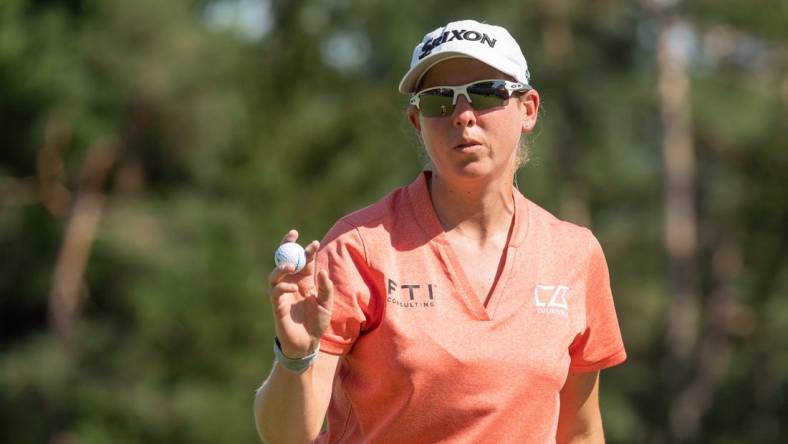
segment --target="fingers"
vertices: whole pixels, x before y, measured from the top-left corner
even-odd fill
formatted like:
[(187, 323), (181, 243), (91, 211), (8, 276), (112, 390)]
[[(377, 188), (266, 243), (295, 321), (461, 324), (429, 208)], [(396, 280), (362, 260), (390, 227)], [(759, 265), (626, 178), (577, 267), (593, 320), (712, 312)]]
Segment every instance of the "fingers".
[(330, 312), (332, 310), (333, 302), (333, 293), (334, 289), (333, 284), (329, 278), (328, 274), (325, 270), (321, 270), (318, 274), (318, 290), (317, 294), (318, 302), (321, 306)]
[(306, 256), (306, 262), (309, 263), (314, 257), (317, 252), (318, 252), (320, 245), (319, 241), (315, 240), (310, 243), (310, 244), (306, 246), (305, 250)]
[(303, 251), (306, 251), (306, 265), (309, 266), (314, 260), (317, 255), (317, 252), (320, 248), (320, 242), (316, 241), (312, 241), (306, 247)]
[(299, 234), (297, 230), (293, 229), (290, 229), (283, 238), (280, 244), (288, 242), (296, 242), (298, 238)]
[(272, 302), (276, 303), (282, 295), (289, 293), (293, 293), (298, 292), (299, 288), (297, 284), (284, 282), (279, 282), (279, 283), (270, 288), (270, 295)]
[(286, 276), (294, 272), (295, 270), (295, 265), (290, 263), (282, 263), (273, 269), (269, 275), (268, 283), (272, 287), (280, 283), (281, 280)]
[(309, 274), (313, 274), (315, 266), (315, 259), (320, 246), (320, 243), (317, 241), (312, 241), (305, 249), (306, 257), (306, 261), (304, 271)]

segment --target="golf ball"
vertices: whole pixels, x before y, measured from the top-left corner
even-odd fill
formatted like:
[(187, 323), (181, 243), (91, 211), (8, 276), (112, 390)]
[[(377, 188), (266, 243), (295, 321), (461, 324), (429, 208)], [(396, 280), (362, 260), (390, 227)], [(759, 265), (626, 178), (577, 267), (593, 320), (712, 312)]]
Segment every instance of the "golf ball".
[(280, 245), (277, 249), (274, 256), (275, 263), (278, 267), (282, 263), (292, 263), (295, 267), (295, 272), (300, 272), (305, 266), (306, 262), (305, 249), (295, 242), (287, 242)]

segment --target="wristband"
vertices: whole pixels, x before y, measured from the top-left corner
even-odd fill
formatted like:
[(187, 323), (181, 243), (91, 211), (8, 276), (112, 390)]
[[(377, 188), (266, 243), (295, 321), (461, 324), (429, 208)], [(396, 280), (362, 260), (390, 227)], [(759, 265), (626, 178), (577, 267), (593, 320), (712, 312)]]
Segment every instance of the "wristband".
[(319, 342), (316, 349), (311, 353), (301, 358), (296, 359), (290, 358), (284, 355), (281, 349), (281, 345), (277, 337), (275, 337), (274, 346), (274, 353), (276, 361), (281, 365), (287, 369), (301, 374), (303, 372), (312, 365), (319, 352), (320, 347)]

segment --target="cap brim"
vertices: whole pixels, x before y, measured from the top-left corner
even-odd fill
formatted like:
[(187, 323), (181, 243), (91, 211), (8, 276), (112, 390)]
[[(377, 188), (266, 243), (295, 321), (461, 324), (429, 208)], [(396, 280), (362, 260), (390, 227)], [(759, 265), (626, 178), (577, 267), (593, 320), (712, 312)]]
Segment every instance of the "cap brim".
[(467, 52), (455, 51), (444, 51), (429, 55), (420, 61), (408, 71), (402, 79), (399, 85), (399, 92), (405, 94), (414, 92), (418, 82), (427, 71), (438, 63), (445, 60), (453, 58), (470, 58), (479, 59), (475, 55)]

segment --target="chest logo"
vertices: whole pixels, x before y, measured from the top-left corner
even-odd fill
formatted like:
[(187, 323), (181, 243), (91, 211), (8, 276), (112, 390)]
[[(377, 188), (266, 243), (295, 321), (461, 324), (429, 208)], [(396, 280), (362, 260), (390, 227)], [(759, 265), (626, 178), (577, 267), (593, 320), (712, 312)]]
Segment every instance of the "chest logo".
[(431, 307), (435, 307), (435, 293), (434, 291), (437, 286), (431, 283), (409, 284), (399, 284), (389, 278), (387, 281), (387, 302), (404, 308)]
[(555, 314), (564, 316), (568, 316), (568, 297), (569, 287), (564, 285), (547, 285), (539, 284), (534, 287), (534, 304), (538, 313), (547, 314)]

